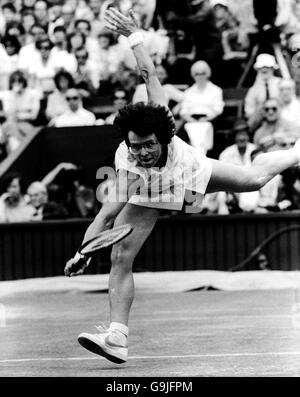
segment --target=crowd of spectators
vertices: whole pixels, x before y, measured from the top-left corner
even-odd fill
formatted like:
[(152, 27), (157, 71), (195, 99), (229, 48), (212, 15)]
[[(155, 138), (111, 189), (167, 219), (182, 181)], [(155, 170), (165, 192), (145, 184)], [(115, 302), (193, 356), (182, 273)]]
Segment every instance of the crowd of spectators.
[[(126, 39), (116, 36), (105, 27), (104, 12), (110, 6), (116, 7), (126, 14), (131, 7), (136, 12), (144, 33), (146, 47), (155, 64), (156, 70), (175, 118), (179, 136), (204, 153), (211, 152), (218, 141), (217, 128), (226, 108), (224, 89), (235, 86), (248, 61), (254, 45), (259, 44), (259, 49), (252, 69), (253, 79), (244, 100), (243, 119), (237, 120), (231, 131), (232, 143), (216, 155), (222, 160), (250, 166), (254, 156), (261, 152), (290, 147), (300, 135), (300, 103), (298, 96), (297, 64), (300, 47), (300, 0), (269, 0), (268, 14), (257, 0), (104, 0), (3, 0), (0, 4), (0, 163), (43, 127), (96, 126), (113, 124), (117, 111), (129, 102), (148, 102), (146, 88), (140, 78), (133, 55)], [(0, 221), (56, 219), (78, 216), (92, 216), (98, 209), (91, 190), (76, 178), (65, 180), (58, 176), (65, 173), (70, 176), (74, 166), (62, 163), (42, 181), (34, 181), (24, 192), (21, 175), (7, 174), (2, 181), (0, 203)], [(260, 212), (299, 208), (298, 187), (300, 176), (296, 168), (283, 173), (259, 193), (234, 195), (227, 193), (206, 195), (204, 213)], [(283, 78), (272, 49), (273, 42), (285, 49), (291, 72), (291, 78)], [(110, 112), (106, 114), (95, 111), (99, 98), (106, 98), (110, 105)], [(62, 188), (65, 182), (68, 188)]]

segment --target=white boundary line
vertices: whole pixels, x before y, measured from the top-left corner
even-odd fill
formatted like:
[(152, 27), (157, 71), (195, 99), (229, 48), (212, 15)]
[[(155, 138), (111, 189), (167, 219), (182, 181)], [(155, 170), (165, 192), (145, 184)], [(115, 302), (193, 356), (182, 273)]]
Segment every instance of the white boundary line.
[[(185, 358), (189, 359), (194, 358), (214, 358), (237, 357), (252, 357), (275, 356), (300, 356), (300, 351), (298, 352), (257, 352), (252, 353), (248, 352), (242, 353), (231, 353), (209, 354), (181, 355), (172, 355), (156, 356), (152, 355), (138, 356), (132, 356), (129, 358), (130, 360), (159, 359), (174, 359)], [(0, 364), (9, 363), (35, 362), (56, 361), (79, 361), (94, 360), (105, 359), (100, 356), (98, 357), (69, 357), (61, 358), (63, 357), (45, 358), (32, 358), (16, 359), (12, 359), (0, 360)]]

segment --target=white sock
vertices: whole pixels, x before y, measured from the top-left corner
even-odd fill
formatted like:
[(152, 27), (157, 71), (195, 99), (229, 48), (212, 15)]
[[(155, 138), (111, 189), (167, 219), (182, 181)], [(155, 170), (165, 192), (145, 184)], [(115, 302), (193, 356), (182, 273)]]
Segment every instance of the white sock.
[(128, 337), (129, 332), (129, 328), (124, 324), (117, 322), (111, 322), (110, 325), (109, 330), (118, 331), (124, 335), (124, 336)]

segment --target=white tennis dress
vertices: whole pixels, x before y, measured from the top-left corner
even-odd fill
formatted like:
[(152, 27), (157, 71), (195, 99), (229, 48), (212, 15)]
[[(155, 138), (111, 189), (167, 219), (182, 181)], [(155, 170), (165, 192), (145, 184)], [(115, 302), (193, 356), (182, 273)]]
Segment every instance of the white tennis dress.
[(184, 202), (186, 212), (198, 212), (201, 207), (204, 195), (211, 176), (212, 168), (211, 161), (197, 149), (189, 145), (175, 135), (168, 147), (168, 154), (165, 166), (160, 168), (146, 168), (139, 166), (137, 160), (135, 160), (124, 141), (119, 145), (115, 155), (115, 165), (117, 171), (122, 169), (141, 176), (136, 190), (129, 198), (128, 202), (134, 204), (153, 208), (175, 210), (182, 210)]

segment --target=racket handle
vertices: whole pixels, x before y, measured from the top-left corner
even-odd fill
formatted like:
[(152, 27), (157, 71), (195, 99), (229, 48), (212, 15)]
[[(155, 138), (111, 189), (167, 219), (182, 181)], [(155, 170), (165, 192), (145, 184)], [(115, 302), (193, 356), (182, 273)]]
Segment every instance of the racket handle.
[(89, 258), (88, 258), (85, 256), (81, 256), (76, 263), (73, 264), (71, 270), (72, 274), (73, 272), (75, 273), (81, 269), (83, 269), (88, 266), (89, 262)]

